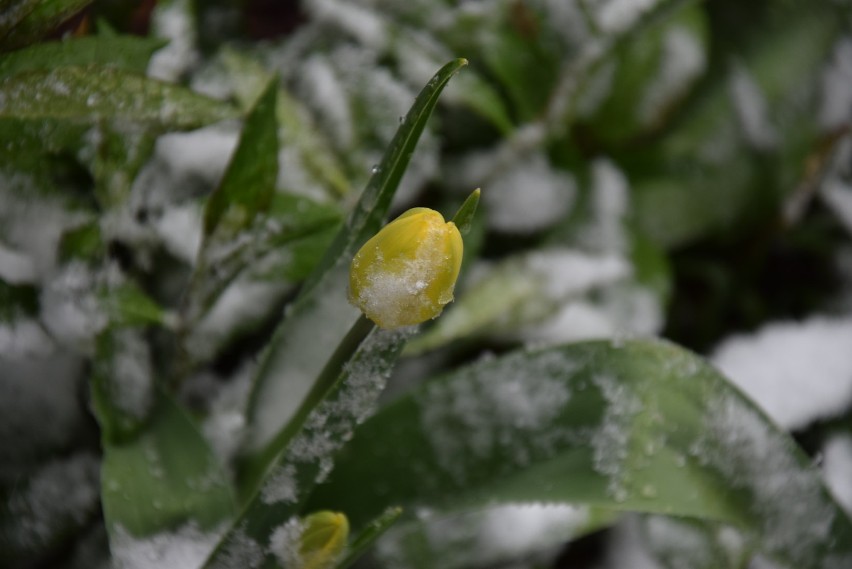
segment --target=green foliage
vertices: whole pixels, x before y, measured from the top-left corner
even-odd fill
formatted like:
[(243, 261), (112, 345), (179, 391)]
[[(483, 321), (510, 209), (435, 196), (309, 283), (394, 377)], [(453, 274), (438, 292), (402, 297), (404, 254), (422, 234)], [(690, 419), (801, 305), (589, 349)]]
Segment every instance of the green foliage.
[[(848, 322), (848, 256), (852, 11), (842, 2), (652, 0), (640, 2), (318, 0), (261, 9), (253, 2), (0, 0), (0, 565), (14, 567), (173, 566), (177, 569), (372, 567), (554, 567), (558, 549), (571, 565), (574, 541), (589, 535), (609, 551), (625, 539), (663, 568), (743, 568), (759, 555), (785, 568), (830, 569), (852, 565), (852, 521), (826, 488), (813, 458), (831, 436), (850, 436), (848, 400), (806, 419), (818, 426), (789, 434), (750, 399), (703, 357), (676, 344), (702, 349), (773, 320), (832, 314), (839, 323)], [(435, 207), (465, 234), (464, 263), (453, 302), (436, 321), (397, 331), (379, 330), (346, 301), (350, 264), (356, 251), (395, 213), (414, 206)], [(831, 390), (832, 353), (806, 366), (816, 394)], [(786, 402), (800, 397), (781, 377), (772, 392)], [(831, 349), (823, 337), (803, 342)]]

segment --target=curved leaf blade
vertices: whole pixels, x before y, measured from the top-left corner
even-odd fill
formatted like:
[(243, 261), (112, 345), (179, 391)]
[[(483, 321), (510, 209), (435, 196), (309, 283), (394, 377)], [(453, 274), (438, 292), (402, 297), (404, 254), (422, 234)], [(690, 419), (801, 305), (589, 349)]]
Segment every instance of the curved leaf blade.
[(83, 123), (107, 119), (148, 124), (165, 128), (188, 129), (236, 116), (235, 110), (229, 105), (206, 97), (179, 86), (173, 85), (115, 68), (91, 66), (87, 67), (67, 67), (46, 71), (33, 71), (19, 74), (0, 80), (0, 119), (37, 120), (55, 119)]
[(410, 158), (442, 91), (450, 79), (467, 61), (460, 58), (444, 66), (422, 90), (400, 127), (345, 225), (338, 234), (303, 289), (287, 317), (279, 327), (260, 366), (251, 397), (248, 410), (250, 456), (274, 456), (277, 450), (268, 448), (290, 419), (310, 389), (331, 354), (360, 315), (347, 301), (348, 266), (358, 247), (379, 230)]
[(668, 514), (733, 524), (754, 537), (763, 550), (798, 567), (823, 567), (831, 559), (852, 560), (852, 523), (823, 489), (819, 474), (793, 442), (703, 360), (675, 346), (663, 342), (637, 341), (618, 345), (607, 342), (590, 342), (537, 351), (520, 351), (498, 359), (483, 361), (427, 384), (422, 389), (391, 404), (362, 426), (339, 460), (328, 485), (318, 487), (309, 509), (333, 506), (346, 513), (356, 528), (387, 504), (399, 504), (408, 509), (427, 504), (433, 507), (472, 508), (509, 502), (540, 502), (582, 504), (619, 510)]

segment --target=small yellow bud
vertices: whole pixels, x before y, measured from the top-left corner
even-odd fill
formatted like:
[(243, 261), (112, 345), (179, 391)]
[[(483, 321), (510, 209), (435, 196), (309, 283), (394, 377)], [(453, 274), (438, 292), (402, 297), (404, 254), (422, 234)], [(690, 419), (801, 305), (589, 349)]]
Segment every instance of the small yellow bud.
[(361, 248), (353, 259), (350, 271), (349, 301), (380, 327), (388, 329), (417, 324), (438, 316), (446, 304), (453, 300), (453, 290), (462, 263), (463, 243), (459, 230), (453, 222), (445, 222), (441, 214), (428, 208), (412, 208), (387, 225)]
[(349, 533), (349, 525), (347, 517), (341, 513), (326, 511), (321, 511), (310, 515), (302, 520), (303, 528), (300, 540), (299, 555), (302, 569), (327, 569), (334, 566), (346, 547)]

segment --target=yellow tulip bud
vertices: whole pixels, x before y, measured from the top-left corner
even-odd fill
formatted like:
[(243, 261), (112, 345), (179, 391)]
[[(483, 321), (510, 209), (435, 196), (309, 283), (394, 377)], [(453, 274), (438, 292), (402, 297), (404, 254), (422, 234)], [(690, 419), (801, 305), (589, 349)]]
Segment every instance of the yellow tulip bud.
[(327, 569), (334, 566), (346, 547), (349, 533), (349, 525), (347, 517), (341, 513), (326, 511), (321, 511), (310, 515), (302, 520), (303, 526), (300, 540), (299, 553), (302, 569)]
[(361, 248), (353, 259), (350, 272), (349, 300), (381, 328), (389, 329), (417, 324), (438, 316), (446, 304), (453, 300), (453, 290), (462, 262), (463, 244), (460, 232), (453, 222), (445, 222), (441, 214), (428, 208), (412, 208), (387, 225)]

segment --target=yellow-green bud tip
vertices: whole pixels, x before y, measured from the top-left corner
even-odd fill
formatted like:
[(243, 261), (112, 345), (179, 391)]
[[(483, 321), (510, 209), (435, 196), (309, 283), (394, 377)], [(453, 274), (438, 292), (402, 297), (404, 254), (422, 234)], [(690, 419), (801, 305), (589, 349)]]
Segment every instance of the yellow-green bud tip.
[(407, 211), (387, 225), (361, 248), (353, 259), (350, 271), (349, 301), (381, 328), (390, 329), (417, 324), (438, 316), (446, 304), (453, 300), (453, 292), (462, 261), (463, 245), (461, 234), (453, 222), (446, 222), (440, 213), (427, 208), (414, 208)]
[(333, 567), (346, 547), (349, 533), (349, 525), (347, 517), (342, 513), (327, 511), (321, 511), (310, 515), (302, 520), (303, 529), (301, 535), (299, 549), (299, 555), (303, 569), (324, 569)]

